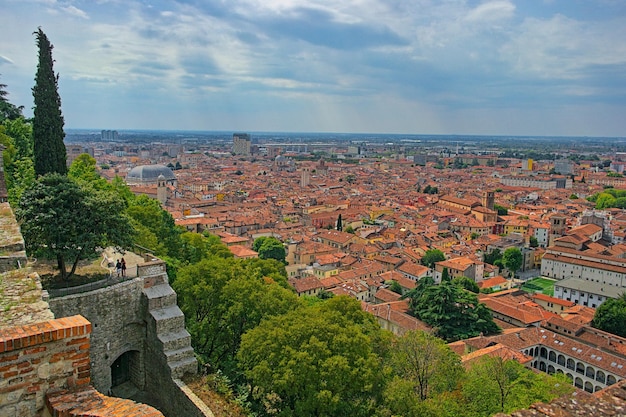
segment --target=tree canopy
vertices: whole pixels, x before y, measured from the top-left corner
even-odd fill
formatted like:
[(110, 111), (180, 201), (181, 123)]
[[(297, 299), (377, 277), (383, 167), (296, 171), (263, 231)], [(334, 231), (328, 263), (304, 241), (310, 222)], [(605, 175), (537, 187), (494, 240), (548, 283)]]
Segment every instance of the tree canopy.
[(592, 322), (592, 326), (599, 329), (622, 337), (626, 337), (626, 328), (623, 323), (626, 323), (626, 293), (623, 293), (618, 299), (610, 298), (605, 301), (597, 308)]
[(454, 341), (477, 336), (481, 333), (486, 334), (494, 334), (500, 331), (499, 327), (495, 324), (488, 308), (478, 301), (477, 295), (450, 281), (443, 281), (438, 285), (426, 283), (417, 286), (414, 290), (406, 295), (411, 298), (410, 307), (414, 315), (434, 328), (438, 336), (448, 341)]
[(39, 57), (35, 82), (33, 89), (34, 105), (33, 132), (34, 165), (36, 176), (52, 173), (67, 174), (66, 149), (63, 141), (65, 134), (63, 130), (64, 120), (61, 111), (61, 101), (58, 91), (58, 77), (53, 70), (52, 45), (40, 27), (35, 33), (39, 50)]
[(274, 259), (279, 261), (284, 262), (286, 257), (286, 251), (281, 241), (274, 237), (271, 236), (267, 237), (263, 236), (256, 239), (253, 244), (253, 250), (259, 253), (259, 258), (264, 259)]
[(519, 248), (515, 247), (510, 247), (505, 250), (502, 256), (502, 263), (504, 267), (511, 271), (514, 277), (516, 272), (521, 268), (523, 261), (523, 256)]
[[(70, 178), (57, 174), (49, 174), (44, 176), (32, 187), (24, 191), (16, 211), (16, 217), (20, 224), (28, 253), (56, 259), (61, 279), (68, 279), (75, 271), (79, 260), (87, 258), (100, 249), (109, 246), (129, 247), (132, 241), (132, 229), (128, 220), (124, 213), (125, 202), (114, 194), (101, 192), (86, 188), (82, 188)], [(72, 261), (72, 267), (69, 273), (66, 269), (66, 260)]]
[(441, 250), (437, 249), (428, 249), (425, 253), (421, 260), (422, 265), (424, 265), (430, 268), (434, 268), (435, 263), (442, 261), (446, 259), (445, 254)]
[(533, 372), (514, 360), (504, 360), (499, 357), (484, 356), (471, 366), (467, 373), (466, 381), (462, 388), (463, 394), (467, 402), (467, 414), (477, 416), (490, 416), (500, 412), (508, 413), (521, 408), (525, 408), (534, 402), (548, 402), (553, 399), (572, 392), (574, 387), (564, 374), (551, 376), (547, 374)]
[(275, 266), (271, 261), (254, 260), (254, 262), (232, 258), (225, 258), (214, 255), (179, 269), (173, 286), (178, 295), (179, 304), (185, 315), (187, 321), (186, 326), (192, 336), (192, 343), (197, 354), (216, 367), (231, 368), (242, 334), (259, 324), (262, 319), (287, 312), (297, 306), (297, 297), (291, 290), (284, 287), (287, 279), (274, 278), (276, 273)]
[(381, 381), (381, 364), (371, 339), (380, 330), (372, 315), (362, 311), (356, 300), (341, 296), (328, 299), (321, 303), (291, 311), (284, 315), (266, 320), (243, 336), (240, 350), (237, 356), (241, 369), (252, 385), (253, 396), (264, 405), (263, 412), (287, 416), (353, 415), (358, 416), (372, 415), (373, 399)]
[(417, 395), (419, 399), (424, 400), (430, 397), (434, 394), (452, 390), (456, 387), (457, 383), (463, 372), (459, 356), (454, 353), (443, 340), (423, 331), (410, 331), (397, 339), (391, 350), (391, 364), (396, 375), (407, 381), (412, 385), (412, 389)]

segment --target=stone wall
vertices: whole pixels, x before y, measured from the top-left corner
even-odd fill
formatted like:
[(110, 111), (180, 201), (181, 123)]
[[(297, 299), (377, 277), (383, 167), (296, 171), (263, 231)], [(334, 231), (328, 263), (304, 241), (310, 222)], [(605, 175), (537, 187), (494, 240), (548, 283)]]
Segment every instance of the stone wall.
[(99, 391), (105, 394), (109, 393), (112, 385), (111, 376), (111, 366), (118, 357), (126, 352), (133, 351), (138, 352), (136, 361), (132, 367), (139, 368), (139, 372), (132, 374), (136, 377), (132, 382), (140, 389), (144, 388), (145, 382), (142, 377), (145, 358), (144, 353), (144, 346), (146, 334), (146, 324), (141, 304), (143, 281), (140, 277), (113, 286), (89, 292), (62, 297), (49, 299), (50, 308), (56, 317), (62, 317), (80, 314), (86, 318), (92, 323), (91, 346), (92, 385)]
[(207, 407), (201, 408), (175, 380), (187, 372), (197, 373), (197, 365), (190, 342), (190, 336), (184, 327), (184, 316), (176, 303), (176, 294), (169, 285), (165, 265), (162, 261), (152, 261), (136, 266), (139, 276), (135, 279), (97, 290), (49, 299), (50, 308), (57, 317), (81, 313), (92, 323), (91, 346), (91, 360), (92, 384), (100, 393), (109, 393), (112, 387), (112, 364), (123, 355), (128, 355), (130, 362), (130, 381), (138, 388), (164, 401), (150, 405), (158, 407), (166, 416), (206, 417), (212, 415), (204, 411)]
[(44, 407), (46, 393), (51, 390), (88, 386), (90, 382), (90, 368), (89, 353), (91, 325), (84, 317), (74, 316), (33, 324), (4, 328), (0, 330), (0, 416), (38, 416)]

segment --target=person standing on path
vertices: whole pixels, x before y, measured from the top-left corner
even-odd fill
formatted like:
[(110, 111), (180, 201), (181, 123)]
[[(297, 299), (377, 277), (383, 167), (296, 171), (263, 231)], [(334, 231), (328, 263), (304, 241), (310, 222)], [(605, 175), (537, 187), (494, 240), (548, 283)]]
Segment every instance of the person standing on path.
[(116, 267), (117, 277), (120, 277), (120, 275), (122, 271), (122, 264), (120, 260), (118, 259), (116, 263)]
[(121, 261), (121, 269), (122, 277), (125, 277), (126, 275), (126, 262), (124, 258), (122, 258)]

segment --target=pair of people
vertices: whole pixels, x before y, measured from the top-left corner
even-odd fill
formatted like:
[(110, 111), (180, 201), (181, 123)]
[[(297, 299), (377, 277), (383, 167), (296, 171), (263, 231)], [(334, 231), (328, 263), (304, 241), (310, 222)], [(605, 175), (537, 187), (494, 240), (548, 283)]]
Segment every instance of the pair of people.
[(124, 258), (121, 258), (121, 260), (119, 259), (117, 260), (116, 265), (117, 277), (120, 277), (120, 275), (123, 277), (127, 276), (126, 275), (126, 263)]

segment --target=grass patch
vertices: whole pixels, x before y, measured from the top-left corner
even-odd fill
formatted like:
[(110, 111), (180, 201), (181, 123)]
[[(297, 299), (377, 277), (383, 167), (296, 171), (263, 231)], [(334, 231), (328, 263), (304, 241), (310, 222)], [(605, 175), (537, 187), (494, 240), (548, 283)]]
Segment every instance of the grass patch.
[(52, 260), (38, 260), (33, 269), (40, 275), (43, 289), (58, 289), (79, 286), (104, 279), (109, 276), (109, 270), (100, 266), (101, 258), (85, 260), (79, 261), (76, 271), (68, 280), (62, 280), (56, 262)]
[(528, 281), (521, 286), (522, 290), (531, 293), (541, 293), (546, 295), (553, 296), (554, 294), (554, 288), (555, 280), (538, 277)]
[(214, 374), (210, 375), (193, 375), (195, 376), (186, 375), (183, 379), (186, 385), (208, 406), (209, 406), (215, 417), (246, 417), (249, 415), (241, 405), (235, 399), (231, 389), (227, 384)]

